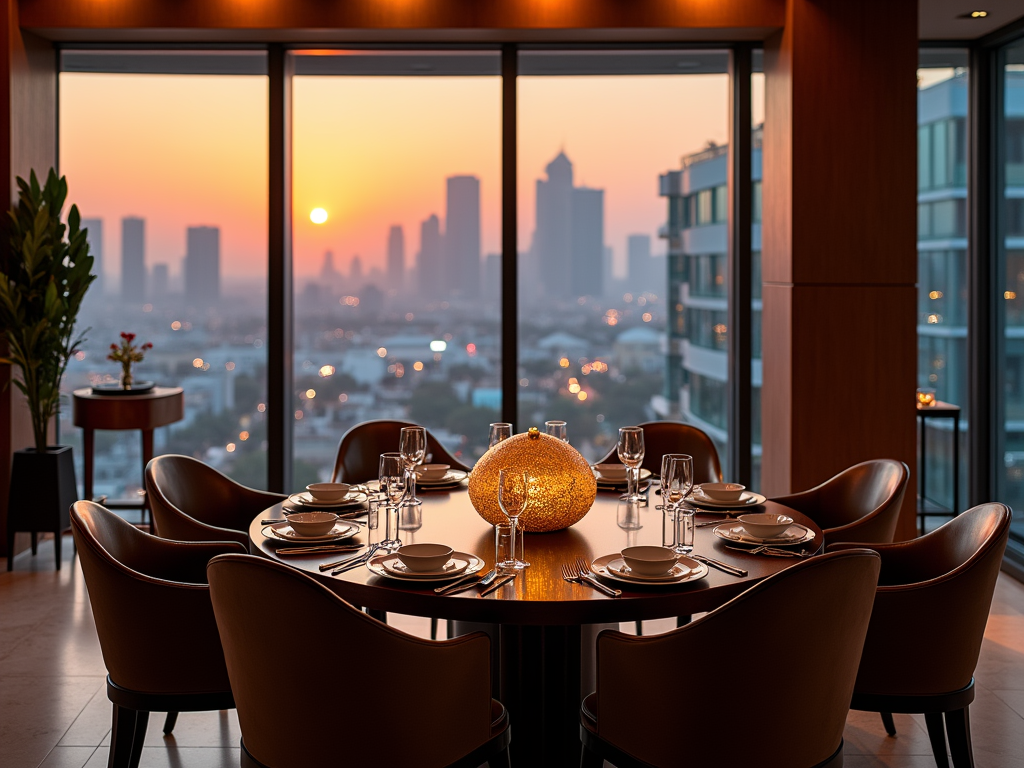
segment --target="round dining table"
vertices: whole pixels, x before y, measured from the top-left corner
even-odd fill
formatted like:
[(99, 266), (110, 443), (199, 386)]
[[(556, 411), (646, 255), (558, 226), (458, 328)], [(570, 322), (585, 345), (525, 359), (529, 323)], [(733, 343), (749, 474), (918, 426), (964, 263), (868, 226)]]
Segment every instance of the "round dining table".
[[(629, 511), (617, 492), (599, 491), (594, 505), (584, 518), (564, 531), (525, 534), (524, 556), (529, 565), (510, 583), (482, 598), (477, 588), (446, 597), (435, 594), (436, 582), (416, 583), (378, 576), (363, 567), (334, 576), (317, 568), (323, 562), (345, 558), (345, 554), (278, 557), (279, 542), (260, 521), (283, 516), (282, 505), (275, 505), (253, 520), (249, 530), (251, 552), (301, 569), (350, 603), (377, 612), (390, 612), (491, 626), (495, 695), (508, 708), (513, 728), (512, 763), (518, 766), (577, 766), (580, 757), (579, 708), (583, 693), (581, 673), (582, 643), (593, 643), (593, 635), (584, 629), (590, 625), (679, 617), (713, 610), (760, 581), (800, 561), (796, 558), (757, 555), (731, 549), (704, 522), (723, 518), (721, 513), (698, 513), (693, 551), (748, 571), (742, 577), (711, 568), (704, 579), (668, 586), (636, 586), (607, 582), (622, 591), (621, 597), (608, 597), (591, 586), (563, 581), (561, 566), (581, 558), (587, 562), (636, 544), (663, 544), (663, 512), (655, 507), (661, 497), (651, 494), (649, 504)], [(432, 492), (419, 488), (423, 504), (415, 514), (418, 530), (400, 530), (402, 543), (441, 543), (482, 558), (488, 571), (494, 564), (494, 528), (476, 513), (464, 488), (448, 492)], [(799, 512), (767, 500), (754, 511), (785, 513), (816, 533), (804, 551), (821, 551), (821, 529)], [(384, 509), (379, 510), (380, 525), (374, 531), (362, 526), (355, 540), (370, 544), (383, 538)]]

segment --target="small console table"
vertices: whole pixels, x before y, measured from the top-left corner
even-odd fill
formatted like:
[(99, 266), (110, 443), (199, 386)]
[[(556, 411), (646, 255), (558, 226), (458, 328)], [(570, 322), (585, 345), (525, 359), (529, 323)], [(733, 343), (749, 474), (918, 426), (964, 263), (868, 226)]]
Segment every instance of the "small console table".
[[(140, 430), (142, 435), (142, 460), (143, 478), (146, 465), (153, 456), (153, 429), (182, 420), (184, 416), (183, 388), (156, 387), (148, 392), (129, 396), (114, 396), (94, 395), (91, 388), (76, 389), (73, 394), (73, 425), (83, 428), (84, 478), (84, 499), (93, 499), (94, 449), (94, 430)], [(107, 507), (122, 509), (142, 509), (142, 523), (146, 520), (147, 501), (144, 496), (140, 502), (126, 501), (108, 502)]]
[[(917, 416), (920, 423), (919, 453), (920, 459), (918, 506), (919, 527), (921, 536), (925, 533), (925, 522), (927, 517), (955, 517), (959, 512), (959, 424), (960, 406), (935, 400), (933, 405), (917, 405)], [(929, 418), (952, 420), (952, 454), (953, 460), (952, 483), (952, 509), (947, 509), (938, 505), (929, 505), (926, 495), (927, 453), (926, 425)]]

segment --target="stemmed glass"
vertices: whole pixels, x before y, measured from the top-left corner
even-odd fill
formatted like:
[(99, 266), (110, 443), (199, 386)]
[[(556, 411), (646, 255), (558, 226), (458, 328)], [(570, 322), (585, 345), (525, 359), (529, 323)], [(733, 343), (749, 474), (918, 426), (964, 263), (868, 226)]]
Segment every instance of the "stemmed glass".
[(627, 467), (627, 494), (620, 499), (629, 502), (641, 502), (644, 498), (638, 493), (639, 475), (639, 469), (644, 457), (644, 443), (643, 428), (634, 426), (619, 428), (619, 436), (617, 448), (617, 454), (620, 462)]
[(512, 436), (512, 423), (498, 422), (489, 424), (489, 429), (488, 448), (491, 448), (499, 442)]
[(426, 452), (426, 429), (417, 425), (412, 427), (402, 427), (400, 434), (400, 452), (405, 463), (408, 496), (401, 506), (409, 507), (422, 505), (422, 501), (416, 498), (416, 486), (415, 467), (423, 462)]
[(687, 554), (693, 550), (694, 527), (693, 523), (694, 509), (685, 505), (685, 499), (693, 486), (693, 464), (691, 456), (683, 454), (668, 454), (663, 457), (661, 484), (661, 490), (665, 505), (665, 514), (670, 516), (675, 526), (674, 549), (677, 554)]
[(528, 501), (529, 483), (529, 475), (521, 469), (513, 468), (504, 468), (499, 470), (498, 504), (501, 510), (509, 520), (511, 524), (511, 559), (502, 565), (504, 569), (511, 569), (518, 570), (526, 567), (530, 564), (516, 558), (515, 554), (517, 550), (516, 542), (519, 517), (525, 509)]
[(379, 485), (386, 504), (386, 520), (385, 537), (381, 544), (382, 548), (390, 552), (396, 550), (403, 545), (398, 535), (399, 513), (399, 505), (405, 495), (406, 489), (406, 475), (405, 460), (400, 452), (388, 452), (380, 455), (379, 470)]
[(545, 433), (565, 442), (568, 442), (567, 433), (567, 425), (565, 421), (561, 420), (549, 420), (545, 422)]

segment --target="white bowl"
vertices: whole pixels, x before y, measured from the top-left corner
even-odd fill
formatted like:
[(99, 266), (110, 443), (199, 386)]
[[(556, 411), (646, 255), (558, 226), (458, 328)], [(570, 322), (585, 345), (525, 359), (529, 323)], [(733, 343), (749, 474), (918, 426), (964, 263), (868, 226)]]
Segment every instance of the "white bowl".
[(700, 486), (702, 491), (708, 498), (718, 501), (734, 501), (738, 500), (745, 489), (745, 486), (737, 483), (705, 483)]
[(292, 514), (287, 516), (288, 523), (297, 534), (303, 536), (322, 536), (332, 530), (339, 518), (336, 514), (328, 512), (304, 512)]
[(446, 464), (423, 464), (417, 466), (415, 470), (419, 479), (430, 481), (440, 481), (447, 475), (450, 465)]
[(778, 536), (785, 532), (795, 521), (789, 516), (771, 513), (757, 513), (753, 514), (740, 515), (737, 519), (748, 533), (754, 537), (766, 539)]
[(610, 481), (625, 481), (627, 468), (623, 465), (610, 463), (608, 464), (597, 464), (593, 467), (598, 473), (601, 478)]
[(343, 483), (336, 483), (322, 482), (320, 483), (313, 483), (306, 486), (306, 490), (315, 500), (323, 502), (334, 502), (339, 501), (345, 498), (350, 490), (350, 485)]
[(638, 574), (648, 576), (658, 576), (667, 574), (679, 559), (679, 555), (669, 548), (654, 546), (634, 546), (623, 549), (620, 553), (627, 566)]
[(410, 571), (421, 572), (437, 570), (443, 567), (450, 559), (454, 551), (452, 547), (438, 544), (423, 543), (406, 545), (398, 549), (396, 553), (398, 558)]

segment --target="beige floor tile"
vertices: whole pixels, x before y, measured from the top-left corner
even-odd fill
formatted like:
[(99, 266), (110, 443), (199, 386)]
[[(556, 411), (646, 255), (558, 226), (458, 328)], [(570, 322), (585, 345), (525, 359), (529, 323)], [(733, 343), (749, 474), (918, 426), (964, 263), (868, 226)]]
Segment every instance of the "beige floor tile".
[(851, 711), (848, 717), (844, 735), (846, 755), (868, 755), (881, 756), (904, 755), (931, 755), (930, 743), (923, 722), (919, 722), (914, 716), (901, 714), (893, 715), (897, 733), (896, 737), (891, 737), (885, 732), (879, 713)]
[(162, 731), (166, 713), (152, 713), (149, 720), (145, 742), (146, 747), (184, 748), (203, 747), (237, 748), (240, 742), (241, 734), (238, 724), (237, 713), (233, 710), (226, 711), (196, 712), (184, 712), (179, 714), (174, 730), (170, 736), (164, 736)]
[(40, 764), (38, 768), (83, 768), (90, 759), (97, 747), (59, 746), (53, 749)]
[(63, 736), (58, 746), (65, 747), (90, 747), (94, 749), (100, 745), (111, 729), (112, 706), (106, 695), (106, 685), (104, 681), (98, 687), (94, 695)]
[[(237, 768), (239, 764), (239, 749), (190, 747), (191, 748), (155, 748), (145, 747), (142, 752), (139, 768)], [(100, 747), (92, 756), (84, 768), (106, 768), (108, 757), (108, 748)]]

